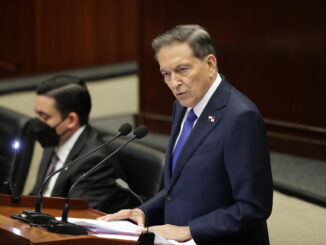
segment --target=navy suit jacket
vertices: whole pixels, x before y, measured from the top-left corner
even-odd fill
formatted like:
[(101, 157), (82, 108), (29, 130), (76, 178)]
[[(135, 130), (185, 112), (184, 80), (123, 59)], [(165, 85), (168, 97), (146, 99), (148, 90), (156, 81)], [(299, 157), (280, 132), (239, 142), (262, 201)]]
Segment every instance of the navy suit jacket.
[[(109, 160), (93, 173), (74, 187), (70, 193), (70, 197), (79, 198), (88, 201), (91, 208), (110, 213), (115, 212), (123, 208), (135, 207), (137, 203), (134, 199), (128, 192), (120, 190), (115, 184), (115, 178), (125, 178), (124, 174), (121, 169), (117, 158), (112, 157)], [(78, 161), (60, 173), (54, 186), (51, 196), (56, 197), (66, 197), (71, 186), (82, 174), (86, 172), (92, 167), (104, 159), (109, 153), (105, 147), (80, 161)], [(76, 142), (69, 154), (64, 164), (66, 164), (92, 150), (103, 143), (100, 137), (94, 129), (89, 126), (87, 126)], [(54, 149), (54, 146), (45, 148), (38, 172), (38, 177), (35, 185), (30, 195), (38, 195), (41, 185), (44, 181), (47, 170), (49, 166)]]
[[(173, 175), (171, 171), (172, 151), (186, 109), (176, 101), (174, 105), (171, 137), (166, 154), (165, 177), (165, 188), (156, 196), (146, 203), (149, 225), (171, 224), (181, 226), (189, 226), (193, 238), (197, 244), (246, 244), (250, 245), (269, 244), (266, 221), (271, 212), (272, 204), (273, 188), (268, 145), (265, 125), (261, 115), (256, 106), (246, 97), (237, 90), (221, 75), (222, 82), (214, 93), (198, 120), (189, 137), (185, 143), (177, 161)], [(209, 119), (209, 115), (216, 118), (213, 120)]]

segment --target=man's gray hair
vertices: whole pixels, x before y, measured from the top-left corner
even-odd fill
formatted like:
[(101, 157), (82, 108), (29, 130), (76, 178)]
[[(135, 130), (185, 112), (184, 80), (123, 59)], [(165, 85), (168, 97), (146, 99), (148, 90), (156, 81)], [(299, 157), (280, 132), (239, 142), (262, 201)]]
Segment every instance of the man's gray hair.
[(167, 46), (173, 44), (174, 42), (181, 43), (187, 42), (192, 50), (194, 56), (202, 61), (207, 55), (211, 54), (216, 57), (216, 53), (213, 45), (213, 41), (209, 33), (202, 27), (198, 25), (178, 25), (170, 30), (156, 37), (152, 42), (152, 46), (155, 52), (155, 56), (157, 60), (157, 55), (159, 51), (163, 46)]

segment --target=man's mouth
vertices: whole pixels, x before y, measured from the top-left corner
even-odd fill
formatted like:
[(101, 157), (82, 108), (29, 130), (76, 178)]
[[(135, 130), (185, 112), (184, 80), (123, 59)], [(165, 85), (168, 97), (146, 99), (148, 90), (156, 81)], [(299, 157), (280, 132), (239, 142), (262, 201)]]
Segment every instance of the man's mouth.
[(185, 92), (180, 92), (176, 93), (176, 96), (179, 97), (184, 95), (185, 94), (187, 93)]

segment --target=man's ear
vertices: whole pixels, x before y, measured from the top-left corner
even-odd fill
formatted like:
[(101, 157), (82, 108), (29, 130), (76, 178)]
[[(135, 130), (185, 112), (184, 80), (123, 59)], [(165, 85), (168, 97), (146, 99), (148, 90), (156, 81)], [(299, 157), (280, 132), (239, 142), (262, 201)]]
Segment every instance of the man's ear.
[(208, 71), (210, 75), (211, 78), (216, 72), (217, 66), (217, 62), (215, 56), (211, 54), (210, 53), (207, 57), (206, 55), (205, 61), (206, 59), (206, 63), (208, 67)]
[(74, 112), (70, 112), (67, 117), (66, 120), (68, 120), (68, 127), (70, 128), (74, 128), (79, 127), (79, 119), (78, 114)]

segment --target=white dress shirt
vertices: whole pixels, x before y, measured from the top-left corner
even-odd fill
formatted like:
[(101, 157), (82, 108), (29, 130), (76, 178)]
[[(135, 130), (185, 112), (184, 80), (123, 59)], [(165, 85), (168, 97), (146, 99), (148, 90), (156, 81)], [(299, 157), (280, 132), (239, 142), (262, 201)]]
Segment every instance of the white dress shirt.
[(203, 97), (197, 105), (193, 108), (187, 108), (186, 113), (185, 113), (183, 118), (178, 136), (176, 139), (173, 149), (173, 152), (179, 139), (184, 125), (184, 123), (190, 110), (193, 109), (195, 114), (196, 114), (197, 118), (194, 123), (193, 126), (194, 127), (198, 119), (202, 113), (208, 102), (220, 84), (222, 80), (221, 76), (218, 74), (215, 80), (211, 86)]
[[(77, 130), (64, 144), (59, 147), (55, 147), (55, 151), (59, 159), (55, 167), (55, 171), (63, 167), (64, 163), (65, 163), (70, 152), (73, 147), (81, 134), (85, 130), (86, 126), (84, 125)], [(60, 173), (60, 172), (56, 174), (49, 180), (48, 187), (44, 192), (43, 195), (46, 196), (51, 196), (54, 186)]]

